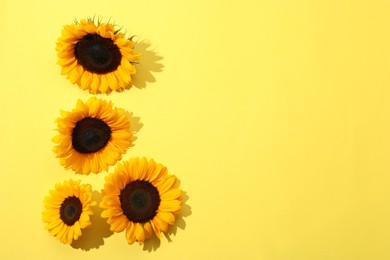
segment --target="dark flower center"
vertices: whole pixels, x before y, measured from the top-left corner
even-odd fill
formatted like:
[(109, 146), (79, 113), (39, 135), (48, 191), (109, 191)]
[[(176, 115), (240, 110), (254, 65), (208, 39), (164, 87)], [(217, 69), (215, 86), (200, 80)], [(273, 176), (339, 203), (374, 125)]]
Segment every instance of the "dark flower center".
[(75, 150), (81, 153), (93, 153), (98, 151), (103, 148), (107, 144), (110, 139), (111, 135), (111, 130), (109, 126), (102, 120), (97, 118), (86, 117), (76, 123), (76, 125), (73, 130), (72, 135), (72, 145)]
[(120, 194), (121, 207), (123, 211), (126, 216), (130, 221), (140, 223), (144, 223), (154, 218), (157, 213), (158, 208), (160, 204), (160, 197), (157, 188), (147, 181), (137, 180), (131, 182), (127, 184)]
[(105, 38), (99, 35), (95, 34), (88, 34), (82, 38), (76, 43), (74, 51), (75, 56), (81, 66), (88, 71), (98, 74), (103, 74), (115, 71), (120, 64), (122, 56), (120, 50), (114, 43), (111, 39)]
[(82, 204), (78, 198), (74, 196), (65, 199), (61, 205), (60, 210), (60, 217), (61, 219), (66, 225), (71, 226), (77, 221), (79, 220), (82, 212)]

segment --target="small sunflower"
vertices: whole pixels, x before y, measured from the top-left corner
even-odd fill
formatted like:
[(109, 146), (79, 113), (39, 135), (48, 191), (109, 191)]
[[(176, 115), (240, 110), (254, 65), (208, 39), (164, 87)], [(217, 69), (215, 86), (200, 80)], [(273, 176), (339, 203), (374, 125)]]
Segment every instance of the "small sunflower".
[(57, 119), (58, 130), (59, 134), (53, 138), (53, 142), (57, 144), (53, 149), (63, 166), (67, 169), (71, 169), (80, 174), (98, 173), (103, 170), (107, 170), (109, 165), (114, 165), (122, 156), (131, 145), (131, 139), (132, 135), (130, 127), (130, 121), (124, 109), (114, 108), (111, 102), (108, 102), (92, 97), (85, 103), (78, 99), (76, 107), (70, 112), (61, 111), (62, 117)]
[(81, 235), (83, 229), (91, 225), (90, 217), (93, 213), (90, 207), (96, 205), (96, 201), (92, 200), (91, 186), (89, 184), (85, 185), (80, 185), (80, 181), (68, 180), (62, 183), (57, 183), (54, 190), (50, 190), (50, 195), (47, 196), (44, 201), (45, 209), (42, 213), (42, 219), (46, 224), (45, 228), (49, 231), (51, 235), (55, 237), (63, 243), (71, 244), (73, 240), (77, 240)]
[(108, 93), (112, 91), (123, 91), (132, 81), (131, 75), (135, 74), (136, 70), (133, 64), (140, 59), (142, 55), (135, 53), (133, 49), (135, 45), (131, 38), (125, 38), (123, 33), (119, 30), (115, 30), (113, 24), (99, 21), (95, 24), (93, 19), (83, 19), (69, 25), (65, 25), (62, 31), (62, 35), (58, 38), (56, 46), (58, 57), (58, 63), (62, 68), (61, 74), (65, 75), (74, 85), (76, 82), (81, 89), (86, 90), (93, 94)]
[(104, 218), (108, 218), (107, 222), (110, 226), (111, 231), (120, 232), (126, 230), (126, 237), (129, 244), (133, 244), (136, 240), (142, 245), (146, 239), (151, 238), (153, 231), (159, 239), (162, 231), (167, 233), (168, 225), (173, 225), (181, 207), (182, 199), (182, 191), (174, 186), (177, 178), (173, 175), (168, 175), (166, 167), (151, 160), (137, 158), (133, 158), (128, 161), (118, 164), (114, 172), (106, 177), (100, 207), (104, 209), (101, 215)]

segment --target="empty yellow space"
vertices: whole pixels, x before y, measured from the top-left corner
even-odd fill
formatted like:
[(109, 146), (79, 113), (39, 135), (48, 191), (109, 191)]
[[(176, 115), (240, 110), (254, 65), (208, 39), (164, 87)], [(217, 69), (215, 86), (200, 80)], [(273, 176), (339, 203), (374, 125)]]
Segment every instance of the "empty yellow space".
[[(390, 259), (390, 40), (390, 2), (378, 0), (317, 0), (147, 1), (120, 0), (116, 1), (41, 1), (3, 0), (0, 4), (1, 39), (0, 44), (0, 138), (1, 259), (224, 259), (307, 260), (320, 259), (383, 260)], [(98, 199), (107, 172), (84, 177), (62, 167), (52, 151), (55, 122), (61, 109), (70, 111), (79, 99), (86, 100), (92, 95), (71, 84), (60, 72), (61, 68), (56, 63), (55, 43), (64, 25), (95, 14), (114, 21), (125, 29), (129, 35), (136, 35), (136, 51), (145, 55), (137, 67), (136, 85), (126, 92), (98, 96), (133, 114), (136, 140), (123, 159), (145, 156), (163, 164), (180, 179), (181, 188), (186, 192), (186, 202), (176, 226), (172, 227), (169, 237), (151, 241), (143, 246), (127, 244), (124, 233), (111, 233), (99, 216), (100, 210), (96, 206), (94, 223), (86, 239), (75, 245), (62, 245), (48, 234), (41, 219), (43, 199), (56, 183), (70, 178), (91, 184)]]

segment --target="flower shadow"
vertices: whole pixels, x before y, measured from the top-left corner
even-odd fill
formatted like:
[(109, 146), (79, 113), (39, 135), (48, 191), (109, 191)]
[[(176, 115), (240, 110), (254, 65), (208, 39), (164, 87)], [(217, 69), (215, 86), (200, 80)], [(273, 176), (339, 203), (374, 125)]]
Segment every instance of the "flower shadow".
[[(177, 232), (178, 228), (182, 230), (185, 230), (186, 226), (186, 222), (185, 222), (184, 218), (186, 218), (192, 214), (192, 210), (190, 206), (189, 206), (187, 202), (189, 199), (189, 197), (185, 191), (183, 191), (182, 198), (182, 206), (178, 216), (177, 216), (175, 224), (169, 227), (168, 231), (165, 233), (163, 233), (169, 243), (174, 241), (171, 238), (172, 235), (175, 236)], [(161, 243), (160, 239), (158, 239), (154, 234), (152, 237), (144, 242), (143, 250), (146, 251), (150, 252), (155, 251), (160, 247)], [(175, 186), (178, 187), (181, 181), (177, 179)]]
[(157, 81), (153, 74), (162, 71), (164, 66), (159, 62), (164, 58), (158, 55), (153, 49), (150, 49), (151, 43), (145, 40), (140, 40), (142, 41), (136, 42), (135, 48), (136, 52), (142, 54), (142, 58), (140, 59), (139, 64), (136, 64), (136, 68), (137, 72), (133, 77), (132, 75), (133, 81), (132, 86), (137, 87), (135, 88), (141, 89), (146, 88), (147, 83), (151, 83)]
[(128, 118), (130, 122), (130, 130), (132, 134), (131, 141), (131, 146), (134, 146), (134, 143), (137, 139), (138, 138), (134, 135), (139, 132), (139, 130), (143, 127), (143, 123), (141, 122), (140, 117), (135, 117), (132, 112), (125, 111), (125, 114)]
[[(81, 249), (85, 251), (89, 251), (89, 250), (94, 248), (96, 249), (103, 245), (104, 245), (104, 239), (112, 235), (114, 233), (110, 229), (110, 225), (100, 216), (102, 209), (98, 205), (94, 207), (94, 215), (91, 216), (91, 221), (92, 225), (89, 227), (83, 230), (82, 236), (77, 240), (72, 243), (71, 246), (76, 249)], [(94, 200), (99, 204), (101, 200), (102, 195), (97, 191), (93, 191), (92, 195)]]

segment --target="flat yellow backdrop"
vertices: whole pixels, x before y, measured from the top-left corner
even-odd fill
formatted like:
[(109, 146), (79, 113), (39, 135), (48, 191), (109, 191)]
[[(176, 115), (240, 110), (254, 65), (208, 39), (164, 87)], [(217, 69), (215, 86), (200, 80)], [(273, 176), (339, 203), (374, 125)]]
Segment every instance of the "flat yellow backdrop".
[[(0, 75), (1, 79), (0, 112), (0, 206), (0, 259), (263, 259), (267, 260), (342, 259), (390, 259), (390, 1), (381, 0), (299, 0), (135, 1), (131, 0), (109, 1), (40, 1), (2, 0), (0, 4), (1, 39), (0, 44)], [(52, 151), (55, 125), (60, 109), (71, 110), (78, 99), (86, 100), (91, 96), (60, 75), (60, 68), (56, 63), (55, 44), (64, 24), (95, 14), (123, 25), (129, 35), (136, 35), (136, 50), (145, 56), (139, 65), (134, 87), (125, 92), (98, 96), (133, 113), (133, 129), (137, 138), (124, 157), (145, 156), (162, 163), (180, 179), (182, 188), (186, 193), (186, 201), (177, 223), (159, 243), (155, 238), (143, 245), (127, 245), (124, 233), (112, 233), (100, 218), (98, 206), (92, 227), (73, 245), (62, 245), (49, 235), (40, 219), (44, 198), (55, 183), (71, 178), (93, 185), (95, 198), (99, 198), (106, 172), (97, 175), (81, 176), (63, 168)]]

